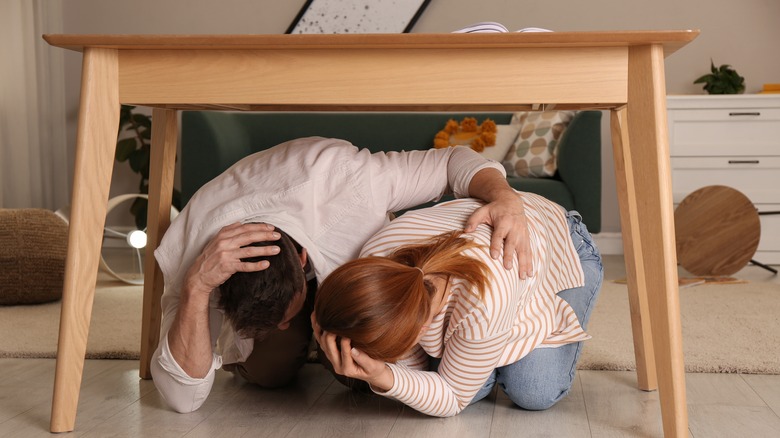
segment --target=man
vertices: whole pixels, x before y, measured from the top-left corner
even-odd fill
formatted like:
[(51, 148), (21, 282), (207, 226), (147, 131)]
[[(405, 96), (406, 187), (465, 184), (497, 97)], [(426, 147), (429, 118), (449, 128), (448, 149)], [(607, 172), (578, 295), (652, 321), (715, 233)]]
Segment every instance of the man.
[[(155, 254), (165, 278), (165, 291), (162, 298), (163, 315), (160, 344), (152, 359), (151, 369), (155, 384), (167, 403), (178, 412), (192, 412), (200, 407), (210, 392), (216, 370), (224, 364), (249, 380), (267, 388), (288, 384), (299, 368), (312, 331), (309, 319), (312, 289), (334, 269), (357, 256), (363, 244), (388, 222), (388, 213), (402, 210), (436, 199), (451, 191), (458, 197), (477, 197), (489, 203), (471, 216), (465, 231), (473, 231), (480, 222), (494, 226), (490, 255), (510, 268), (516, 258), (522, 276), (532, 275), (523, 204), (506, 182), (503, 167), (463, 147), (433, 150), (371, 154), (342, 140), (313, 137), (291, 141), (243, 159), (199, 190), (170, 227)], [(299, 265), (293, 270), (304, 271), (310, 286), (291, 291), (278, 300), (282, 306), (267, 317), (269, 331), (240, 334), (232, 322), (224, 318), (225, 301), (220, 307), (219, 287), (238, 272), (262, 271), (270, 267), (268, 260), (250, 261), (286, 251), (276, 245), (252, 243), (283, 240), (280, 229), (301, 249), (294, 249)], [(278, 282), (292, 281), (282, 274)]]

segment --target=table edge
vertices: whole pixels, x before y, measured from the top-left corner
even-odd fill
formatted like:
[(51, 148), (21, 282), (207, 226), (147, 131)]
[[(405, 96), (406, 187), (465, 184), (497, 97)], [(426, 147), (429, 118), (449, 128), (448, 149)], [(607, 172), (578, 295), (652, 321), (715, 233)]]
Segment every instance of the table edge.
[(555, 47), (623, 47), (653, 44), (662, 44), (667, 56), (699, 36), (700, 30), (665, 30), (661, 31), (610, 31), (495, 33), (475, 34), (428, 33), (412, 34), (334, 34), (324, 35), (304, 34), (210, 35), (151, 35), (109, 34), (43, 34), (44, 40), (53, 46), (82, 52), (85, 48), (104, 48), (122, 50), (248, 50), (338, 49), (473, 49), (496, 48)]

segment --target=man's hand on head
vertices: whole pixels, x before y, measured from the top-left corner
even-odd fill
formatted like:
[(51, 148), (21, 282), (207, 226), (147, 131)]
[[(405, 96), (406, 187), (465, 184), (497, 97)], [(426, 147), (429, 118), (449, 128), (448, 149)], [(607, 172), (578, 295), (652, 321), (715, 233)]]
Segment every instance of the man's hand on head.
[(465, 232), (474, 232), (479, 224), (486, 224), (493, 227), (490, 250), (491, 257), (497, 260), (501, 257), (505, 269), (511, 269), (515, 255), (518, 261), (518, 269), (520, 277), (524, 279), (533, 276), (532, 261), (528, 227), (523, 201), (520, 194), (513, 192), (500, 197), (476, 210), (470, 217), (464, 229)]
[(236, 272), (252, 272), (264, 270), (269, 266), (269, 261), (251, 262), (245, 262), (240, 259), (278, 254), (280, 250), (279, 246), (272, 245), (266, 246), (248, 246), (254, 242), (271, 241), (279, 240), (280, 236), (272, 225), (260, 223), (243, 224), (235, 223), (222, 228), (219, 232), (206, 246), (189, 269), (184, 280), (187, 289), (194, 293), (202, 293), (209, 295), (213, 290), (221, 285)]

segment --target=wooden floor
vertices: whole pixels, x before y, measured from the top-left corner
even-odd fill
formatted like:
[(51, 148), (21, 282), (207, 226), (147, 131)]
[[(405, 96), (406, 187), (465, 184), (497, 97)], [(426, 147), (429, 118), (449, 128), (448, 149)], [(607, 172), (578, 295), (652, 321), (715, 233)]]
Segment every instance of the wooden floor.
[[(662, 437), (658, 393), (637, 390), (635, 373), (629, 372), (579, 371), (573, 389), (567, 398), (548, 411), (531, 412), (518, 409), (499, 391), (453, 418), (443, 419), (426, 417), (398, 403), (378, 396), (354, 394), (346, 390), (319, 365), (306, 365), (296, 385), (283, 390), (267, 391), (257, 389), (220, 370), (211, 394), (202, 408), (194, 413), (181, 415), (169, 410), (150, 381), (139, 380), (137, 361), (90, 360), (86, 362), (75, 432), (64, 436), (109, 437), (398, 437), (452, 438), (457, 437)], [(780, 437), (780, 376), (725, 374), (686, 374), (691, 436), (696, 438), (731, 437)], [(0, 359), (0, 437), (36, 437), (51, 436), (48, 431), (55, 360), (51, 359)], [(621, 257), (608, 257), (604, 260), (608, 279), (623, 276)], [(754, 281), (780, 281), (755, 267), (750, 267), (736, 275)]]

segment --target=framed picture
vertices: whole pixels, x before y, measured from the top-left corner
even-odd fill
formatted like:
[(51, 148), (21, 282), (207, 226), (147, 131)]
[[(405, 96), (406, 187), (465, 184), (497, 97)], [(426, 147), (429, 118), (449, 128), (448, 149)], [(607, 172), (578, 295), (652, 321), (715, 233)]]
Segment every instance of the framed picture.
[(431, 0), (307, 0), (287, 30), (287, 34), (330, 34), (353, 33), (361, 34), (370, 33), (409, 33)]

